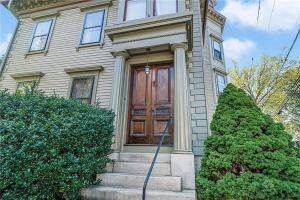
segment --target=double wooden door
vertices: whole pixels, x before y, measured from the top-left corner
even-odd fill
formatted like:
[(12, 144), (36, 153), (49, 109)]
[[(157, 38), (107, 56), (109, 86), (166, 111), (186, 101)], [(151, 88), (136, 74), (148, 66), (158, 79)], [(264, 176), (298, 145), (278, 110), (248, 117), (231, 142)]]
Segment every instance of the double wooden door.
[[(146, 74), (144, 70), (144, 66), (136, 67), (132, 68), (131, 79), (131, 84), (129, 106), (129, 116), (127, 144), (158, 144), (161, 136), (166, 126), (168, 121), (173, 114), (174, 90), (174, 69), (172, 64), (161, 64), (159, 65), (152, 65), (150, 69), (150, 73)], [(166, 145), (173, 145), (173, 124), (169, 128), (163, 144)]]

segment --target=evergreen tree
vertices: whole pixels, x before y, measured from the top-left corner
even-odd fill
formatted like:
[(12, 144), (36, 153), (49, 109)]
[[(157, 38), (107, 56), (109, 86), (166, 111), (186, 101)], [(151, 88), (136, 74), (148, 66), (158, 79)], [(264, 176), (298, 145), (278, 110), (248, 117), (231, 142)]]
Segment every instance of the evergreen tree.
[(233, 84), (229, 84), (219, 98), (218, 105), (211, 124), (212, 135), (207, 138), (205, 145), (205, 154), (202, 163), (202, 167), (197, 178), (197, 185), (198, 199), (273, 199), (300, 199), (300, 161), (297, 157), (296, 149), (290, 135), (286, 133), (282, 124), (274, 122), (270, 116), (263, 114), (251, 98), (241, 89), (236, 88)]

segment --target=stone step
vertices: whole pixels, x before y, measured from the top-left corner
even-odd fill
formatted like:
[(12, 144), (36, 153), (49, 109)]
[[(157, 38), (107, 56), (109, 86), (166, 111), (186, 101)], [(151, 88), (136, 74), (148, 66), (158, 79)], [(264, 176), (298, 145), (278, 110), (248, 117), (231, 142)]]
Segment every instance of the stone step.
[[(99, 187), (88, 188), (81, 191), (81, 195), (86, 199), (91, 200), (141, 200), (142, 198), (142, 190), (140, 189), (129, 189), (100, 186), (97, 186)], [(146, 195), (146, 199), (149, 200), (194, 200), (196, 199), (196, 195), (194, 190), (185, 190), (181, 192), (163, 191), (151, 190), (147, 190)]]
[[(114, 173), (125, 173), (130, 174), (145, 175), (147, 174), (150, 167), (151, 163), (146, 163), (126, 162), (119, 162), (119, 161), (114, 163), (113, 170)], [(171, 169), (170, 164), (166, 163), (156, 163), (154, 166), (152, 173), (152, 175), (166, 176), (170, 176), (171, 174)]]
[[(143, 187), (144, 181), (146, 176), (140, 175), (136, 175), (120, 173), (105, 173), (103, 174), (98, 174), (97, 179), (102, 179), (101, 185), (112, 187), (132, 188), (133, 189), (142, 189)], [(147, 189), (152, 190), (161, 190), (179, 192), (181, 191), (181, 177), (163, 176), (151, 176), (148, 183), (147, 188)]]
[[(151, 163), (155, 154), (153, 153), (135, 153), (127, 152), (124, 152), (120, 153), (120, 161), (127, 162), (143, 162)], [(171, 154), (165, 153), (159, 153), (157, 157), (156, 163), (170, 163), (171, 161)]]

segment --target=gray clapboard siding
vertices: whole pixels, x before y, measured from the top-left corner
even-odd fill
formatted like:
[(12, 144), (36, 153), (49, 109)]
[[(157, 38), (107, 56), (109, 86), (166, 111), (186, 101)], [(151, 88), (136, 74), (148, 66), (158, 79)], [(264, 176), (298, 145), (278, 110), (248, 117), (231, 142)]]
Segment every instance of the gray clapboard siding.
[[(25, 56), (28, 50), (34, 26), (34, 21), (30, 18), (21, 18), (21, 23), (18, 33), (11, 50), (0, 85), (1, 89), (7, 88), (9, 91), (14, 92), (17, 85), (16, 81), (10, 77), (10, 74), (23, 73), (29, 73), (35, 71), (41, 71), (46, 75), (40, 79), (39, 89), (43, 90), (47, 95), (55, 94), (66, 97), (68, 94), (68, 90), (70, 82), (70, 76), (64, 72), (64, 68), (85, 67), (100, 65), (105, 69), (100, 73), (98, 83), (96, 98), (101, 101), (101, 105), (105, 107), (109, 106), (112, 84), (112, 77), (114, 69), (114, 59), (111, 53), (112, 47), (110, 39), (105, 34), (104, 39), (104, 45), (101, 49), (99, 46), (95, 46), (80, 48), (77, 52), (76, 47), (79, 43), (85, 13), (76, 8), (62, 11), (60, 13), (56, 20), (47, 55), (39, 54), (29, 55)], [(117, 23), (117, 1), (113, 1), (113, 5), (108, 8), (107, 26)]]

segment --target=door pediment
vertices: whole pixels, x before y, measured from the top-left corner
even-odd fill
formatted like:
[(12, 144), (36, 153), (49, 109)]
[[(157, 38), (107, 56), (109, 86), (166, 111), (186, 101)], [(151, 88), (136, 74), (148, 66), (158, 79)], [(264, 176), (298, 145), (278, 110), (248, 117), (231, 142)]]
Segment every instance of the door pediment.
[(167, 45), (175, 43), (188, 43), (191, 50), (192, 46), (192, 26), (191, 28), (192, 20), (192, 13), (188, 12), (178, 13), (170, 15), (160, 16), (147, 19), (137, 20), (126, 22), (108, 27), (105, 30), (108, 35), (112, 41), (113, 47), (113, 51), (122, 51), (126, 50), (143, 48), (153, 46), (160, 46)]

